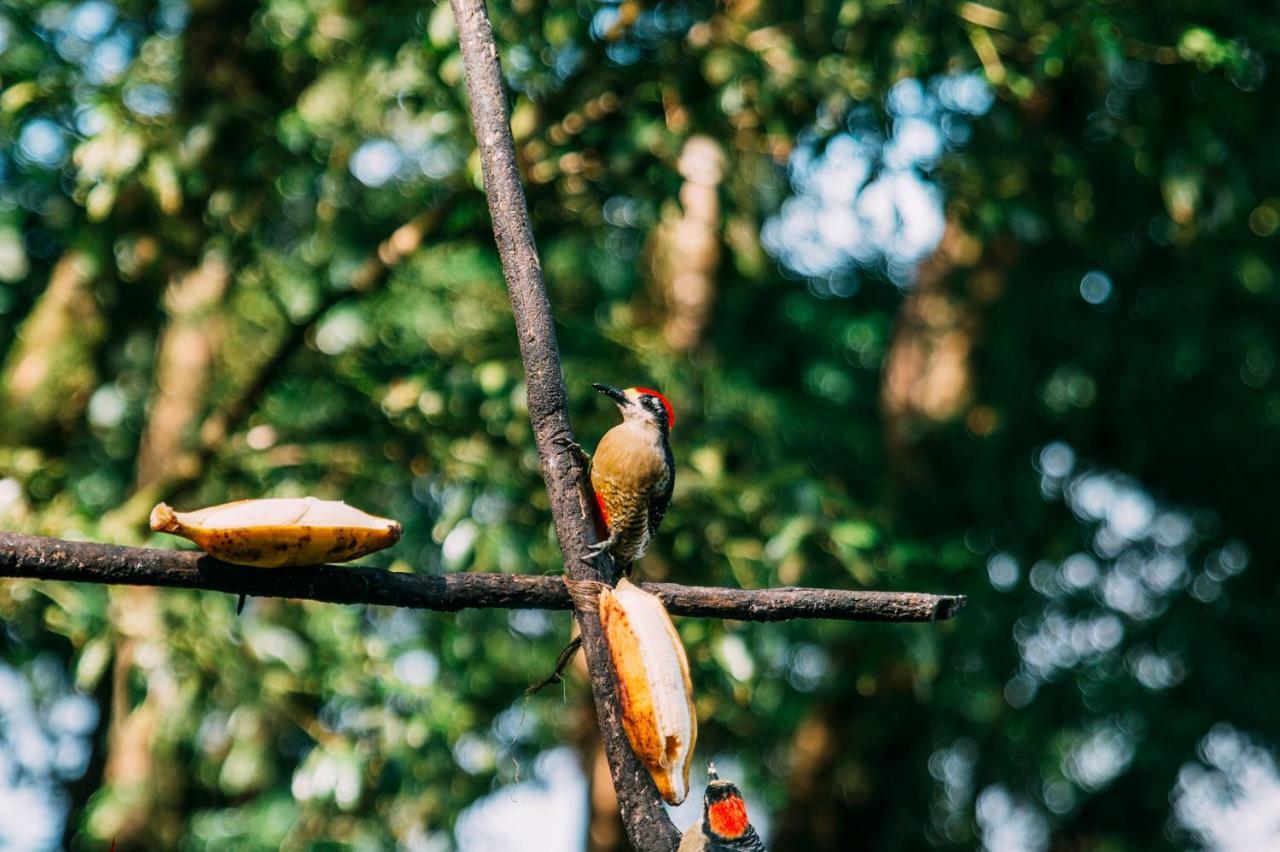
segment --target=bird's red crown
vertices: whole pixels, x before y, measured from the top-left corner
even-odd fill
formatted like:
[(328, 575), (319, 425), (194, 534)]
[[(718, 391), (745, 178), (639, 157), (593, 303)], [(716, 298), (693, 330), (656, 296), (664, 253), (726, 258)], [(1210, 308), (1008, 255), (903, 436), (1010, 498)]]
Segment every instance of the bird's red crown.
[(657, 390), (641, 387), (636, 387), (635, 391), (640, 394), (647, 394), (655, 397), (662, 403), (666, 410), (668, 418), (668, 427), (672, 428), (676, 419), (673, 407), (665, 396)]

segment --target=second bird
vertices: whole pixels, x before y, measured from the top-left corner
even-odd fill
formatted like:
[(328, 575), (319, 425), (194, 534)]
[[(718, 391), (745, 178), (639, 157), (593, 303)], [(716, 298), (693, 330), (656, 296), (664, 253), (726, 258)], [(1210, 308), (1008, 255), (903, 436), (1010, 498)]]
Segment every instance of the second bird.
[(733, 783), (719, 779), (713, 763), (708, 768), (708, 782), (704, 796), (702, 819), (693, 825), (684, 835), (677, 852), (765, 852), (765, 848), (755, 829), (749, 821), (745, 802), (740, 791)]
[(607, 432), (601, 440), (591, 461), (591, 482), (602, 519), (608, 531), (607, 538), (593, 547), (594, 554), (608, 549), (624, 572), (629, 574), (633, 563), (643, 556), (669, 505), (675, 480), (675, 467), (669, 441), (669, 433), (675, 419), (673, 408), (661, 393), (647, 388), (629, 388), (625, 390), (594, 383), (593, 388), (615, 401), (624, 421)]

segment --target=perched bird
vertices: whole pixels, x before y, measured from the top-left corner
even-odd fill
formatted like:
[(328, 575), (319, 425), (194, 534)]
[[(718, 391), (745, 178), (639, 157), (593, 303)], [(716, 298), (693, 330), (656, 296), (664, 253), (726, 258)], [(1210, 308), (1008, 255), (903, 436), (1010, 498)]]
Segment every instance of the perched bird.
[(766, 852), (763, 843), (749, 821), (745, 803), (738, 788), (731, 782), (717, 779), (714, 763), (708, 766), (708, 782), (704, 796), (703, 816), (683, 836), (678, 852)]
[(615, 401), (624, 421), (610, 430), (602, 438), (591, 461), (590, 479), (602, 520), (607, 530), (608, 536), (592, 548), (593, 556), (608, 549), (625, 573), (630, 573), (630, 565), (644, 555), (669, 506), (675, 479), (675, 468), (668, 435), (675, 419), (673, 407), (661, 393), (647, 388), (629, 388), (624, 391), (608, 385), (594, 384), (595, 390)]

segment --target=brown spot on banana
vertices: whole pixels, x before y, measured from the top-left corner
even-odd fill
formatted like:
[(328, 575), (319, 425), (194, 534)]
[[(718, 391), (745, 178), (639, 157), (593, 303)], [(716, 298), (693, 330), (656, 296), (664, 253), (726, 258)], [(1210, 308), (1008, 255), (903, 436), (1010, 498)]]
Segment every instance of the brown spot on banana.
[(259, 567), (284, 567), (346, 561), (389, 547), (400, 539), (402, 529), (398, 522), (368, 514), (338, 501), (324, 501), (308, 497), (295, 499), (283, 498), (239, 501), (182, 513), (161, 502), (152, 511), (150, 523), (153, 530), (187, 538), (208, 554), (229, 563)]

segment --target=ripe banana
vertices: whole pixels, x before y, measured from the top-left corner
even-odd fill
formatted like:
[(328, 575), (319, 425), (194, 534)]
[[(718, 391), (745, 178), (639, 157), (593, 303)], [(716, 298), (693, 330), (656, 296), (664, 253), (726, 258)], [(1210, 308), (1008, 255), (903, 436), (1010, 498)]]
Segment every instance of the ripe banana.
[(157, 504), (150, 516), (151, 529), (188, 538), (209, 555), (229, 563), (258, 567), (285, 567), (347, 561), (390, 546), (399, 540), (402, 530), (397, 521), (373, 516), (338, 501), (326, 501), (308, 498), (243, 500), (185, 513), (175, 511), (165, 503)]
[(602, 583), (591, 591), (598, 594), (598, 609), (615, 674), (624, 728), (634, 752), (646, 767), (663, 799), (674, 806), (684, 801), (689, 791), (689, 771), (697, 735), (697, 721), (686, 653), (673, 624), (661, 601), (623, 578), (613, 590)]

